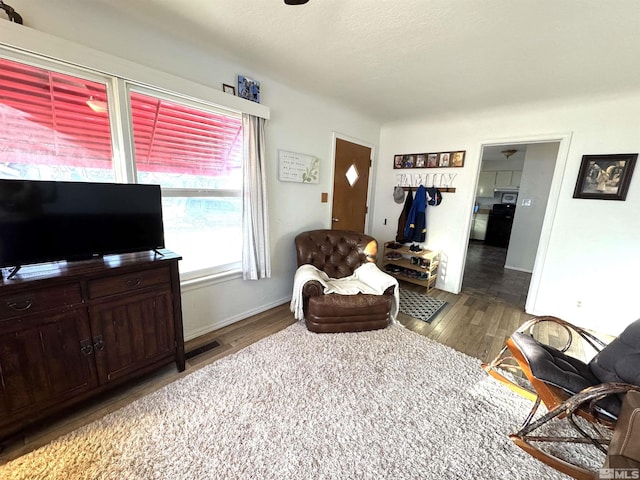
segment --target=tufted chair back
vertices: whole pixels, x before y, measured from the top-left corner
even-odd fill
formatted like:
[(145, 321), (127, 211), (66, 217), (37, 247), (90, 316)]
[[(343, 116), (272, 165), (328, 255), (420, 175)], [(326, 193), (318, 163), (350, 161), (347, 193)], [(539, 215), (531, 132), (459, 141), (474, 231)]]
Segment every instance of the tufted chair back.
[(295, 239), (298, 267), (304, 264), (311, 264), (320, 270), (325, 272), (330, 278), (341, 278), (351, 275), (356, 268), (367, 262), (375, 262), (377, 253), (377, 241), (372, 237), (358, 232), (342, 230), (314, 230), (299, 234)]
[(592, 372), (602, 383), (613, 382), (626, 383), (636, 385), (640, 385), (640, 320), (637, 320), (626, 327), (624, 331), (593, 358), (589, 364), (589, 367)]

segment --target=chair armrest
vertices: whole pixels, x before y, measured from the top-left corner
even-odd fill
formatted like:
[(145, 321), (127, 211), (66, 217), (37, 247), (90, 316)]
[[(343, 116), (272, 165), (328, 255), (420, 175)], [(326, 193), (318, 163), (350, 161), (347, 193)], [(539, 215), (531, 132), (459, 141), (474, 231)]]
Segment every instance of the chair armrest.
[(562, 327), (568, 333), (568, 339), (566, 345), (559, 351), (565, 352), (570, 348), (573, 342), (574, 333), (579, 336), (599, 353), (608, 344), (586, 330), (554, 316), (539, 316), (531, 319), (524, 323), (515, 331), (525, 333), (527, 333), (533, 337), (533, 327), (542, 322), (551, 322)]
[(320, 296), (324, 294), (324, 287), (319, 281), (315, 280), (310, 280), (305, 283), (302, 289), (302, 294), (304, 298), (307, 298), (315, 296)]
[(604, 468), (640, 468), (640, 391), (636, 390), (629, 390), (625, 396), (620, 413), (608, 451)]

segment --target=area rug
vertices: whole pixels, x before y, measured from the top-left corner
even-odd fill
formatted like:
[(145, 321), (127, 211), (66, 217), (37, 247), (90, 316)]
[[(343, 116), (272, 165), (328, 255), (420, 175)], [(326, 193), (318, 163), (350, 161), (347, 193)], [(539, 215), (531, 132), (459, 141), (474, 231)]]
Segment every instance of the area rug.
[(434, 298), (411, 290), (401, 288), (399, 289), (400, 301), (399, 311), (414, 318), (430, 323), (446, 304), (446, 302)]
[(297, 479), (560, 479), (567, 478), (518, 449), (506, 436), (523, 420), (531, 404), (491, 379), (481, 370), (480, 362), (395, 324), (383, 330), (359, 333), (313, 334), (297, 323), (238, 352), (202, 368), (106, 416), (0, 467), (0, 479), (13, 479), (107, 479), (120, 480)]

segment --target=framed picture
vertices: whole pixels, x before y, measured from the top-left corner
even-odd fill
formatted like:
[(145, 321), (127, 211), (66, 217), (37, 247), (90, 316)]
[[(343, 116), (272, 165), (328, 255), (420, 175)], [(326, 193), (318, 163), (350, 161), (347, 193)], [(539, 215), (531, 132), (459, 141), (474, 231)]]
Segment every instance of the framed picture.
[(242, 75), (238, 75), (238, 96), (255, 102), (260, 104), (260, 82), (249, 78)]
[(573, 198), (612, 200), (625, 200), (638, 154), (630, 154), (592, 155), (583, 155), (574, 193)]
[(236, 91), (234, 86), (226, 84), (223, 84), (223, 92), (228, 93), (234, 95), (236, 94)]
[(394, 155), (393, 169), (408, 169), (413, 168), (420, 169), (424, 168), (463, 167), (465, 155), (466, 151), (450, 151), (452, 152), (428, 153), (406, 154), (400, 154)]
[(463, 167), (464, 163), (465, 151), (458, 151), (452, 153), (450, 159), (450, 166), (453, 167)]

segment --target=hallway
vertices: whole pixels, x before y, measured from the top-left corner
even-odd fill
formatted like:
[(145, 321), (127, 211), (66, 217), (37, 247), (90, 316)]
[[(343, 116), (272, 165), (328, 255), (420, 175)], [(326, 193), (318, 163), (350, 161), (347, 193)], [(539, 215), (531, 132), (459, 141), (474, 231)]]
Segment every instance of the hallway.
[(462, 287), (462, 292), (471, 296), (498, 301), (518, 308), (524, 311), (525, 304), (532, 274), (504, 268), (507, 251), (506, 248), (485, 245), (482, 241), (471, 240), (468, 249)]

